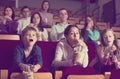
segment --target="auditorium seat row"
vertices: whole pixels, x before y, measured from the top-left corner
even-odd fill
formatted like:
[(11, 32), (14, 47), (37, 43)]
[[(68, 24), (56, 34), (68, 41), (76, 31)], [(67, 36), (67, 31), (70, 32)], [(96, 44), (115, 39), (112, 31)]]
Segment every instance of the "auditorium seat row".
[[(0, 69), (7, 69), (9, 72), (9, 70), (12, 66), (13, 56), (14, 50), (17, 45), (21, 43), (21, 41), (17, 39), (15, 40), (10, 40), (0, 39)], [(37, 43), (41, 48), (42, 52), (43, 64), (42, 68), (38, 71), (40, 72), (51, 72), (51, 64), (54, 58), (56, 46), (57, 44), (57, 42), (48, 42), (38, 41)], [(89, 53), (88, 52), (89, 57), (89, 61), (90, 61), (96, 56), (95, 53), (95, 47), (93, 43), (91, 42), (87, 42), (89, 43), (85, 43), (88, 45)], [(59, 71), (54, 72), (56, 73), (56, 74), (55, 78), (57, 79), (61, 79), (60, 78), (58, 78), (62, 76), (62, 72), (61, 70)], [(13, 37), (14, 39), (14, 34)], [(16, 37), (18, 37), (17, 35)]]
[[(87, 75), (68, 75), (67, 79), (118, 79), (120, 77), (119, 72), (120, 74), (120, 70), (115, 70), (111, 72), (106, 72), (105, 75), (101, 74)], [(53, 79), (53, 77), (51, 73), (49, 72), (40, 72), (36, 73), (33, 73), (34, 77), (34, 79)], [(15, 72), (11, 74), (10, 79), (26, 79), (25, 76), (25, 74), (17, 72)], [(8, 74), (8, 70), (6, 70), (0, 69), (0, 79), (9, 79), (7, 78)], [(59, 75), (55, 75), (55, 79), (61, 79), (61, 76)], [(59, 71), (57, 72), (61, 74), (61, 71)]]
[[(9, 71), (9, 70), (12, 66), (13, 56), (14, 50), (17, 45), (21, 43), (19, 36), (20, 35), (9, 35), (5, 34), (4, 36), (4, 34), (2, 35), (1, 33), (0, 38), (0, 69), (3, 69), (1, 70), (5, 69)], [(57, 44), (57, 42), (50, 42), (38, 41), (37, 43), (40, 47), (42, 51), (43, 63), (43, 67), (38, 71), (41, 72), (51, 72), (51, 64), (54, 58), (56, 46)], [(89, 62), (91, 62), (94, 58), (96, 55), (95, 45), (91, 42), (87, 42), (86, 44), (87, 44), (89, 50), (88, 52), (89, 58)], [(55, 79), (60, 79), (62, 76), (62, 72), (63, 74), (62, 70), (58, 70), (60, 71), (56, 71), (55, 74)], [(82, 73), (80, 72), (82, 74), (84, 73), (83, 72), (87, 73), (89, 73), (86, 75), (90, 75), (89, 74), (90, 73), (92, 72), (87, 72), (83, 71), (82, 72)], [(94, 75), (93, 73), (92, 75)]]

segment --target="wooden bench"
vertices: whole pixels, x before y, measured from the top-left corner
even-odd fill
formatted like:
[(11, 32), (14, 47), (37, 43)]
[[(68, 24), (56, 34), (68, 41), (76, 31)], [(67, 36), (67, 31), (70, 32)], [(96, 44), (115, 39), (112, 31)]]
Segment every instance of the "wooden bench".
[(103, 30), (109, 28), (110, 28), (110, 24), (105, 22), (97, 22), (96, 25), (98, 29), (102, 31)]
[(0, 40), (20, 40), (20, 39), (19, 35), (6, 34), (0, 34)]
[(8, 70), (1, 69), (0, 72), (0, 79), (7, 79), (8, 77)]
[[(39, 73), (34, 73), (33, 76), (34, 74), (34, 79), (52, 79), (52, 74), (49, 72), (43, 72)], [(11, 77), (10, 79), (25, 79), (25, 75), (22, 73), (13, 73), (12, 72)]]
[(120, 32), (114, 32), (115, 35), (117, 39), (120, 39)]
[(115, 32), (120, 32), (120, 27), (112, 27), (111, 29)]
[(105, 79), (104, 75), (70, 75), (66, 78), (69, 79)]

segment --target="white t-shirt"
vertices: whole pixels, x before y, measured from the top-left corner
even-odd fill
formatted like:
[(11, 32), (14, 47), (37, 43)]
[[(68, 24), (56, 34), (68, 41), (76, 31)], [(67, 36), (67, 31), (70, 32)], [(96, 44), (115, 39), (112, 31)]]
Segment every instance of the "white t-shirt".
[(29, 17), (27, 18), (23, 18), (19, 20), (18, 21), (18, 26), (17, 30), (18, 32), (16, 33), (20, 34), (21, 34), (21, 33), (25, 27), (27, 27), (30, 23), (30, 19), (32, 18)]
[[(74, 65), (73, 61), (73, 57), (75, 56), (73, 56), (75, 52), (75, 48), (72, 48), (68, 43), (66, 40), (66, 39), (62, 40), (57, 44), (57, 46), (55, 56), (55, 58), (53, 62), (53, 65), (56, 66), (73, 66)], [(79, 51), (80, 55), (79, 62), (81, 62), (81, 66), (83, 67), (87, 67), (88, 63), (88, 51), (87, 47), (79, 46), (80, 47), (78, 51)]]

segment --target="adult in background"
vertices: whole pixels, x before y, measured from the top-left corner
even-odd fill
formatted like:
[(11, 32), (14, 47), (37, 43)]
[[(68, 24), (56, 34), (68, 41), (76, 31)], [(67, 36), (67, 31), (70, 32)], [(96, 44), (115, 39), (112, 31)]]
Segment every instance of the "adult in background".
[(42, 9), (40, 12), (40, 14), (42, 18), (43, 23), (43, 27), (50, 28), (51, 28), (52, 25), (53, 27), (53, 14), (49, 12), (50, 6), (50, 2), (48, 0), (44, 0), (41, 5), (41, 9)]
[(66, 38), (64, 36), (64, 32), (65, 28), (69, 25), (68, 22), (68, 13), (66, 9), (64, 8), (60, 9), (59, 11), (60, 23), (57, 24), (53, 26), (52, 27), (50, 35), (51, 41), (59, 41), (64, 38)]
[(7, 21), (13, 21), (15, 18), (15, 14), (14, 9), (10, 6), (6, 6), (4, 9), (3, 17), (2, 22), (4, 24), (6, 24)]
[(26, 25), (27, 27), (30, 23), (30, 19), (31, 17), (30, 16), (31, 12), (29, 7), (25, 6), (21, 9), (22, 18), (18, 20), (18, 24), (17, 33), (20, 34), (21, 34), (22, 31), (25, 27), (26, 29)]

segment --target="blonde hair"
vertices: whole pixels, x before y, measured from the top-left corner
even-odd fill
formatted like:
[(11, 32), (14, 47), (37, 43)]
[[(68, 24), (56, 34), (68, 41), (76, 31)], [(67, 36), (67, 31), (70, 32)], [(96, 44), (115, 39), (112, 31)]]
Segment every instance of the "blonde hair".
[(20, 36), (21, 40), (23, 38), (25, 34), (29, 31), (35, 31), (36, 32), (37, 40), (38, 38), (38, 33), (37, 29), (33, 28), (35, 27), (27, 26), (22, 32)]
[(115, 40), (114, 41), (113, 43), (118, 47), (117, 39), (115, 35), (113, 30), (111, 29), (106, 29), (102, 31), (101, 38), (101, 43), (104, 47), (105, 45), (103, 38), (104, 34), (109, 31), (111, 31), (113, 35)]

